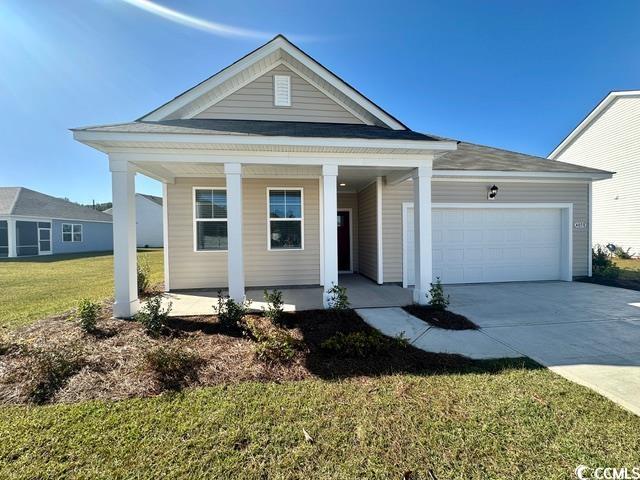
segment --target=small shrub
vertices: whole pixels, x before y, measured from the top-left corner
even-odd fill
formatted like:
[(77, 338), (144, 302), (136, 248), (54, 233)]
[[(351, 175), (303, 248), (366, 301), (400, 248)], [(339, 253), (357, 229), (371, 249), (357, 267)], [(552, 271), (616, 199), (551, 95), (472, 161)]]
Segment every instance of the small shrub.
[(143, 306), (139, 312), (134, 315), (134, 320), (142, 324), (147, 332), (148, 333), (154, 335), (160, 334), (166, 327), (168, 316), (172, 307), (171, 301), (165, 310), (162, 306), (162, 295), (157, 295), (148, 300)]
[(450, 299), (449, 294), (445, 296), (443, 287), (439, 277), (437, 277), (435, 284), (431, 282), (431, 286), (427, 296), (428, 299), (428, 303), (432, 308), (443, 311), (446, 310), (450, 303)]
[(263, 308), (265, 317), (269, 319), (273, 324), (279, 325), (282, 321), (283, 317), (284, 309), (283, 310), (284, 303), (282, 299), (282, 292), (276, 289), (270, 292), (266, 288), (264, 291), (264, 299), (267, 305), (266, 308)]
[(237, 302), (227, 295), (223, 295), (221, 291), (218, 291), (218, 301), (216, 309), (219, 323), (226, 328), (243, 328), (243, 320), (249, 309), (250, 302), (246, 300), (240, 303)]
[(618, 277), (620, 272), (620, 267), (616, 266), (611, 257), (610, 251), (600, 245), (596, 245), (592, 252), (592, 263), (593, 275), (598, 277), (610, 279), (614, 279)]
[(254, 350), (258, 360), (269, 363), (289, 363), (293, 358), (296, 351), (296, 342), (291, 336), (280, 331), (279, 333), (270, 335), (255, 345)]
[(299, 342), (295, 339), (285, 330), (272, 324), (266, 325), (256, 318), (248, 318), (244, 323), (245, 335), (252, 337), (256, 342), (254, 350), (257, 359), (264, 362), (271, 363), (287, 363), (293, 359)]
[(631, 252), (631, 248), (623, 249), (622, 247), (616, 246), (613, 253), (617, 258), (622, 259), (628, 260), (633, 258), (633, 254)]
[(145, 367), (153, 373), (157, 381), (163, 389), (174, 390), (178, 390), (187, 385), (197, 380), (197, 370), (203, 360), (195, 354), (187, 350), (175, 347), (159, 347), (145, 353), (144, 357)]
[(343, 286), (334, 284), (328, 291), (329, 299), (329, 307), (334, 310), (343, 310), (348, 309), (350, 305), (347, 294), (347, 289)]
[(95, 331), (97, 323), (97, 318), (100, 311), (100, 305), (97, 303), (85, 298), (80, 301), (77, 308), (77, 318), (82, 329), (86, 332), (90, 333)]
[(406, 346), (407, 342), (403, 335), (394, 339), (386, 337), (376, 330), (367, 332), (363, 331), (353, 332), (346, 334), (340, 332), (321, 343), (322, 349), (335, 354), (346, 357), (356, 357), (365, 358), (374, 355), (384, 353), (394, 346)]
[(144, 294), (148, 292), (150, 287), (150, 271), (151, 273), (150, 265), (148, 259), (146, 255), (142, 255), (138, 258), (137, 267), (137, 276), (138, 294)]
[(53, 397), (67, 382), (69, 378), (75, 374), (84, 366), (85, 362), (80, 351), (74, 348), (69, 348), (58, 350), (49, 350), (25, 347), (22, 353), (27, 359), (27, 370), (30, 377), (27, 389), (27, 394), (30, 400), (37, 404), (45, 403)]

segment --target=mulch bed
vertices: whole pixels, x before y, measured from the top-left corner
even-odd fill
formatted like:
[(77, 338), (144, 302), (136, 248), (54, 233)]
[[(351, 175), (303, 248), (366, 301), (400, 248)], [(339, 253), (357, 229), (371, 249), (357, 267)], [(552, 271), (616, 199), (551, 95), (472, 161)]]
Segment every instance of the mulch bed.
[(433, 326), (444, 329), (457, 330), (479, 329), (479, 326), (464, 316), (447, 310), (439, 310), (427, 305), (417, 305), (413, 304), (402, 307), (406, 312), (428, 323)]
[(590, 277), (580, 277), (575, 280), (587, 283), (598, 284), (608, 286), (633, 290), (640, 291), (640, 281), (636, 280), (624, 279), (612, 279), (594, 276)]
[[(335, 379), (409, 372), (431, 374), (480, 368), (478, 363), (461, 356), (425, 352), (402, 342), (389, 342), (390, 346), (386, 351), (364, 358), (346, 358), (326, 351), (320, 345), (338, 332), (371, 332), (371, 328), (353, 310), (339, 312), (320, 310), (285, 314), (284, 328), (299, 344), (293, 359), (285, 364), (264, 362), (256, 357), (255, 348), (256, 342), (237, 329), (222, 328), (215, 316), (186, 317), (170, 318), (168, 333), (156, 337), (148, 335), (139, 323), (112, 319), (109, 307), (105, 305), (95, 333), (84, 333), (71, 313), (46, 319), (11, 332), (0, 339), (0, 404), (19, 404), (33, 401), (30, 393), (35, 377), (32, 351), (37, 350), (65, 355), (80, 359), (78, 365), (47, 399), (47, 403), (69, 403), (95, 399), (115, 400), (156, 395), (166, 389), (144, 361), (148, 352), (160, 347), (180, 350), (197, 359), (197, 371), (185, 376), (180, 388), (196, 387), (248, 381), (281, 382), (314, 378)], [(258, 314), (253, 314), (257, 322), (268, 322)]]

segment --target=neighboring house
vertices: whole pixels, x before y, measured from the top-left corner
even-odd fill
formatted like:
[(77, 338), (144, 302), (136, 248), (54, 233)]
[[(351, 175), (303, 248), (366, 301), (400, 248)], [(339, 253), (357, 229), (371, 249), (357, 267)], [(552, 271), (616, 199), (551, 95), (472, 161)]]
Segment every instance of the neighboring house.
[[(165, 287), (169, 290), (228, 287), (231, 298), (241, 300), (248, 286), (324, 285), (324, 306), (329, 304), (329, 289), (339, 282), (339, 271), (358, 272), (378, 283), (413, 285), (413, 300), (425, 304), (431, 280), (439, 276), (445, 284), (532, 280), (566, 280), (590, 274), (589, 189), (592, 181), (611, 177), (609, 172), (414, 132), (284, 38), (279, 36), (135, 122), (73, 129), (75, 139), (108, 154), (112, 175), (116, 289), (114, 315), (128, 318), (138, 307), (136, 280), (134, 175), (139, 172), (163, 182), (165, 245)], [(403, 88), (400, 78), (394, 88)]]
[[(162, 197), (145, 194), (136, 193), (136, 231), (137, 247), (143, 248), (154, 247), (163, 247), (163, 218)], [(112, 216), (112, 207), (104, 211)]]
[(593, 243), (604, 245), (612, 243), (625, 249), (631, 249), (635, 255), (640, 254), (640, 90), (634, 91), (614, 91), (607, 95), (589, 114), (549, 155), (550, 159), (569, 162), (589, 167), (615, 171), (614, 177), (593, 185), (592, 193), (593, 203)]
[(22, 187), (0, 187), (0, 257), (16, 257), (84, 252), (109, 251), (113, 249), (112, 221), (111, 216), (102, 212)]

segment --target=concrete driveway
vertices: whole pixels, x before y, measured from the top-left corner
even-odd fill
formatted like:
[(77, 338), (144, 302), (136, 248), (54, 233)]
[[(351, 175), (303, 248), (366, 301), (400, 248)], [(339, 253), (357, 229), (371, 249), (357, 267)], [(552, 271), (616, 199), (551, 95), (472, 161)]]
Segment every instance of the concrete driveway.
[(640, 292), (578, 282), (527, 282), (496, 284), (460, 285), (444, 287), (451, 297), (450, 310), (463, 314), (481, 326), (483, 333), (546, 366), (568, 379), (591, 388), (640, 416)]

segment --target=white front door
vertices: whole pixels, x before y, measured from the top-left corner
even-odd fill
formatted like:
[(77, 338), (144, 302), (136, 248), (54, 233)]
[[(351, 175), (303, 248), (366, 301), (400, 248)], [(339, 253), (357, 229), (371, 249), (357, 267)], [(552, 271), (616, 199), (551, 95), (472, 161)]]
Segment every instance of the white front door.
[[(432, 213), (433, 279), (439, 277), (444, 284), (546, 280), (557, 280), (563, 278), (562, 268), (564, 251), (563, 246), (563, 216), (561, 208), (434, 208)], [(404, 264), (406, 271), (405, 283), (412, 286), (414, 279), (413, 206), (406, 206), (404, 218)]]

